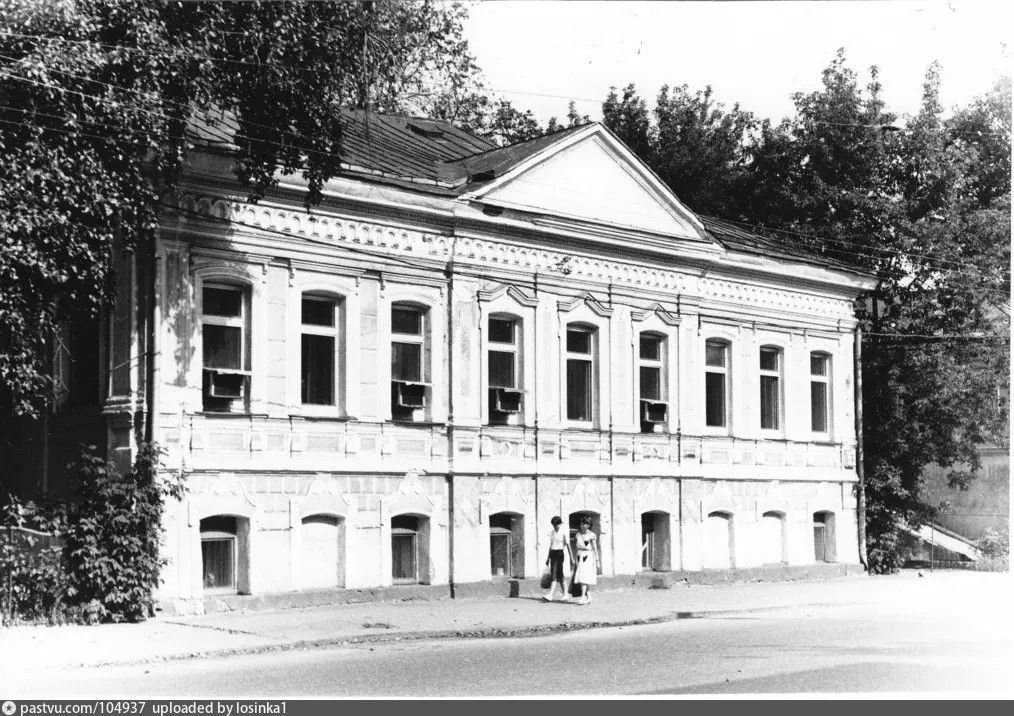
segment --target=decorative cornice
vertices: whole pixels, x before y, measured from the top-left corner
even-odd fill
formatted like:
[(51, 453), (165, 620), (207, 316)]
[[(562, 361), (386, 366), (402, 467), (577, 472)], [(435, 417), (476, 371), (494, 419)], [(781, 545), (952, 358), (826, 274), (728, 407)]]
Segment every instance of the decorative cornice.
[[(748, 310), (761, 308), (850, 323), (853, 316), (851, 299), (778, 288), (740, 280), (696, 276), (692, 273), (548, 250), (532, 246), (466, 235), (452, 236), (371, 221), (352, 220), (339, 215), (311, 215), (302, 210), (261, 203), (256, 205), (232, 200), (184, 195), (177, 204), (184, 210), (214, 219), (238, 221), (245, 227), (287, 234), (297, 241), (306, 238), (318, 244), (369, 248), (381, 257), (385, 254), (448, 261), (452, 256), (456, 263), (492, 269), (547, 275), (558, 273), (558, 267), (566, 260), (568, 281), (610, 284), (630, 290), (650, 291), (684, 300), (736, 305)], [(592, 299), (591, 307), (601, 316), (611, 315), (611, 309)], [(519, 288), (510, 294), (524, 306), (530, 300)], [(179, 213), (177, 220), (181, 226), (193, 222), (194, 218)], [(561, 310), (571, 310), (562, 303)]]

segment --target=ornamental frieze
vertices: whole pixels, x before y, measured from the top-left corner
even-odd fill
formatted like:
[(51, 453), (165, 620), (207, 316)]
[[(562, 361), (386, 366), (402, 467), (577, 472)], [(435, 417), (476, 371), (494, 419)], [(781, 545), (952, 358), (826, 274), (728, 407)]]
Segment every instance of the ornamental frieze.
[(182, 225), (188, 222), (188, 213), (226, 221), (253, 229), (281, 232), (296, 238), (304, 237), (333, 245), (347, 244), (373, 247), (382, 252), (449, 260), (453, 254), (455, 262), (503, 267), (528, 273), (561, 274), (580, 280), (652, 290), (673, 295), (699, 296), (703, 299), (832, 318), (852, 318), (851, 301), (709, 277), (697, 277), (676, 271), (639, 266), (597, 258), (579, 256), (468, 236), (453, 237), (372, 222), (357, 221), (337, 216), (309, 215), (304, 211), (267, 205), (185, 195), (176, 204), (185, 213), (177, 217)]

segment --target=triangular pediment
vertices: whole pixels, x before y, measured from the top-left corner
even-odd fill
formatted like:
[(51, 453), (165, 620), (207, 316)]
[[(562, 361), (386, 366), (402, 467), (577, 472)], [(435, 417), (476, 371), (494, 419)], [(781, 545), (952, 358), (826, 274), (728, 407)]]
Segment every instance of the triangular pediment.
[(559, 219), (614, 227), (625, 230), (713, 243), (696, 216), (676, 198), (649, 169), (618, 140), (600, 125), (591, 125), (586, 132), (579, 132), (535, 155), (478, 191), (472, 193), (471, 198), (487, 203), (541, 215), (550, 220)]

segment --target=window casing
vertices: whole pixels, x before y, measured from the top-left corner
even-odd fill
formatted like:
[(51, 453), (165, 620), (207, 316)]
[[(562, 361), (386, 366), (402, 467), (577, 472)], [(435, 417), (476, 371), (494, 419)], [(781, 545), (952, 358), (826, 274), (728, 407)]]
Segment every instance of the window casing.
[(596, 337), (597, 333), (594, 328), (576, 324), (568, 324), (566, 334), (566, 414), (569, 421), (592, 423), (594, 419), (594, 411), (596, 399), (595, 382)]
[(301, 362), (300, 389), (301, 403), (305, 405), (319, 405), (332, 406), (337, 404), (337, 348), (339, 340), (338, 304), (333, 298), (304, 294), (301, 301)]
[(202, 291), (202, 348), (203, 370), (203, 403), (205, 411), (226, 412), (242, 412), (248, 408), (250, 378), (248, 293), (244, 287), (213, 284), (204, 284)]
[(638, 358), (639, 376), (640, 419), (642, 432), (653, 432), (663, 430), (668, 417), (667, 374), (665, 369), (666, 351), (666, 337), (655, 333), (643, 332), (639, 336)]
[(729, 345), (726, 341), (708, 340), (705, 344), (705, 417), (707, 427), (728, 428), (728, 413)]
[(830, 430), (829, 412), (830, 402), (830, 357), (827, 353), (813, 352), (810, 356), (810, 389), (811, 429), (812, 433), (828, 434)]
[(406, 304), (393, 304), (391, 310), (391, 345), (392, 419), (402, 421), (418, 421), (423, 419), (428, 401), (430, 387), (427, 378), (427, 358), (428, 312), (423, 308)]
[(760, 426), (762, 430), (780, 430), (782, 426), (781, 374), (782, 370), (782, 350), (772, 347), (762, 347), (759, 352), (760, 396)]
[(202, 565), (202, 583), (205, 592), (226, 593), (236, 593), (238, 584), (237, 573), (238, 562), (237, 529), (236, 519), (232, 517), (212, 517), (202, 520), (200, 530)]
[(520, 383), (520, 320), (510, 317), (493, 315), (488, 319), (487, 383), (489, 399), (488, 420), (490, 424), (508, 424), (516, 422), (522, 407), (522, 393)]

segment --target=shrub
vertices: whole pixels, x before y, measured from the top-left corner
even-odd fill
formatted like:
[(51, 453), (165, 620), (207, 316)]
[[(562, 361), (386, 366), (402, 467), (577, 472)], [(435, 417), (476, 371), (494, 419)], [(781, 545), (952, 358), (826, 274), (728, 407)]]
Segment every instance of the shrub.
[(142, 445), (132, 469), (123, 476), (90, 450), (85, 451), (74, 467), (74, 473), (80, 481), (79, 501), (70, 512), (64, 557), (69, 579), (68, 593), (73, 603), (81, 606), (89, 621), (141, 621), (154, 613), (154, 592), (158, 586), (160, 569), (167, 561), (159, 555), (165, 500), (182, 498), (183, 486), (179, 475), (159, 475), (160, 449), (153, 445)]
[(62, 505), (22, 502), (10, 494), (0, 509), (0, 615), (0, 622), (5, 624), (25, 622), (59, 623), (66, 620), (66, 605), (68, 581), (64, 567), (62, 538), (66, 525), (66, 515)]
[(988, 529), (976, 543), (982, 557), (982, 565), (987, 569), (995, 571), (1007, 571), (1009, 567), (1009, 552), (1010, 538), (1008, 529), (999, 530)]

